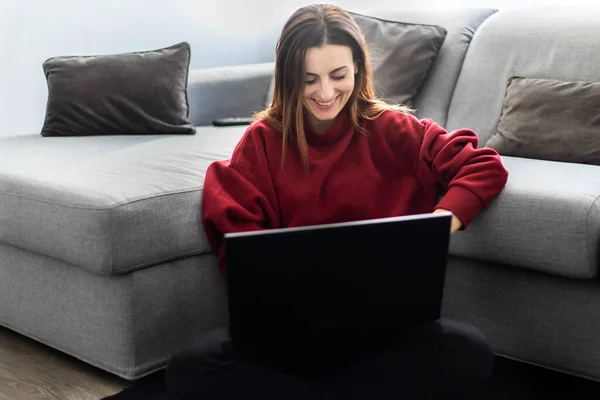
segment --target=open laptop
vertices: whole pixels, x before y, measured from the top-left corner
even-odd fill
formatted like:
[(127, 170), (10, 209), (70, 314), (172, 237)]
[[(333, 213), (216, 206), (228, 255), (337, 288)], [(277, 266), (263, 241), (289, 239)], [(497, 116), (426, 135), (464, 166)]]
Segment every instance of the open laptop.
[(450, 233), (451, 213), (441, 213), (397, 217), (342, 223), (227, 234), (224, 238), (228, 268), (227, 274), (231, 338), (234, 351), (239, 359), (285, 370), (293, 358), (314, 349), (314, 343), (324, 343), (325, 338), (330, 338), (331, 343), (365, 332), (381, 332), (382, 339), (387, 334), (397, 335), (421, 322), (436, 320), (440, 317)]

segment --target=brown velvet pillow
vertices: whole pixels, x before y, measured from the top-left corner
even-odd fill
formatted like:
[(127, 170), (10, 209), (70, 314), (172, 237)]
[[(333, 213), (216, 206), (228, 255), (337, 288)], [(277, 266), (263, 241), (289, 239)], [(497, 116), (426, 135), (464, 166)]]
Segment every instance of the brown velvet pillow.
[(358, 14), (350, 13), (362, 30), (367, 41), (372, 59), (372, 65), (374, 85), (377, 96), (385, 100), (390, 100), (394, 103), (412, 106), (413, 100), (419, 92), (424, 82), (428, 72), (445, 39), (447, 31), (441, 26), (413, 24), (387, 20)]
[(558, 80), (512, 77), (509, 81), (497, 133), (488, 140), (486, 146), (494, 149), (503, 155), (567, 162), (600, 165), (600, 83), (566, 82)]
[(181, 43), (176, 45), (154, 51), (92, 56), (67, 56), (50, 58), (43, 63), (48, 87), (48, 97), (45, 121), (41, 132), (42, 136), (70, 136), (124, 134), (194, 134), (196, 129), (190, 123), (187, 93), (187, 83), (190, 58), (190, 46), (186, 43)]

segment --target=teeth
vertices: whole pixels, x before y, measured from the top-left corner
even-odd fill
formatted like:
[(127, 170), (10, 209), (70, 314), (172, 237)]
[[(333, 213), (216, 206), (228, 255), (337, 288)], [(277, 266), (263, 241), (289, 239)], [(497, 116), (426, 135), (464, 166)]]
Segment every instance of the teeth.
[(333, 99), (333, 100), (327, 103), (322, 103), (318, 101), (315, 100), (315, 101), (318, 105), (326, 107), (332, 105), (335, 101), (337, 99)]

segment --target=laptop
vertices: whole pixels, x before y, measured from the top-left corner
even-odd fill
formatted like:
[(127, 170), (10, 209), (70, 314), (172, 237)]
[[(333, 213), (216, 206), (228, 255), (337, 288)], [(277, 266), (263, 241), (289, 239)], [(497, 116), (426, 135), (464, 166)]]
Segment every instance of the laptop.
[(425, 214), (310, 226), (226, 234), (224, 240), (228, 268), (227, 273), (230, 328), (233, 349), (239, 360), (271, 367), (290, 372), (295, 359), (308, 356), (318, 348), (315, 343), (331, 348), (345, 339), (352, 344), (352, 337), (370, 332), (381, 332), (381, 337), (399, 335), (420, 323), (440, 318), (450, 233), (451, 213)]

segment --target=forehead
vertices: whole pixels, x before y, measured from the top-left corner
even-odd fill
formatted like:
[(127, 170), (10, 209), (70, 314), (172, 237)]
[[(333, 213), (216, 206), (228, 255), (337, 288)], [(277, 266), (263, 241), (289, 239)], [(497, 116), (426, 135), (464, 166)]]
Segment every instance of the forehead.
[(350, 47), (341, 45), (331, 45), (329, 44), (322, 47), (312, 47), (307, 50), (305, 57), (305, 70), (307, 73), (324, 74), (328, 74), (333, 70), (343, 66), (351, 66), (353, 62), (352, 52)]

